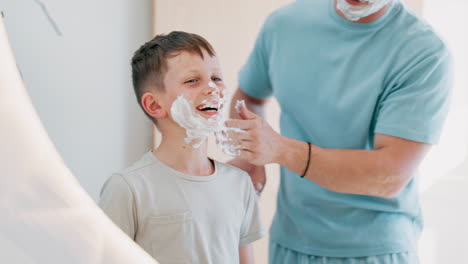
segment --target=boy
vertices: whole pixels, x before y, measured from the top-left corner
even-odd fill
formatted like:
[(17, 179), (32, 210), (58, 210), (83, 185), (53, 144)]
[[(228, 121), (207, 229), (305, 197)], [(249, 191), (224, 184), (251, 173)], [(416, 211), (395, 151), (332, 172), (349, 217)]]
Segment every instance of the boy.
[(159, 35), (136, 51), (132, 60), (132, 77), (137, 100), (147, 116), (157, 125), (162, 135), (162, 141), (158, 148), (145, 154), (142, 158), (130, 167), (110, 177), (102, 188), (100, 206), (114, 222), (138, 244), (161, 263), (198, 263), (202, 264), (253, 263), (252, 247), (250, 243), (261, 238), (264, 234), (256, 201), (256, 195), (249, 177), (245, 172), (225, 164), (209, 159), (207, 153), (206, 136), (219, 130), (224, 123), (221, 115), (224, 99), (223, 93), (225, 88), (219, 63), (211, 46), (207, 41), (198, 35), (182, 32), (172, 32), (167, 35)]

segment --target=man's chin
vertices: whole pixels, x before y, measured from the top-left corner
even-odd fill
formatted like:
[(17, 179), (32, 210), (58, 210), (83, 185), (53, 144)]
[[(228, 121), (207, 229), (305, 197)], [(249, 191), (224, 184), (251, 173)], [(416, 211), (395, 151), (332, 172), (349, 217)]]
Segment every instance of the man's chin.
[(365, 1), (353, 0), (346, 0), (347, 3), (354, 6), (364, 6), (369, 4), (369, 3)]

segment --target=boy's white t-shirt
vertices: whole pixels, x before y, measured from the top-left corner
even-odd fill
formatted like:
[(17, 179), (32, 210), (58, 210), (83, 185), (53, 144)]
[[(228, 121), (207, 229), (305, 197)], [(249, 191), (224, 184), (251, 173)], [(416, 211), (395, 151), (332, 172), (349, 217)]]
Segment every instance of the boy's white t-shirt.
[(130, 167), (119, 173), (112, 175), (106, 182), (101, 191), (100, 207), (114, 222), (138, 244), (157, 260), (162, 263), (195, 263), (200, 264), (239, 263), (239, 247), (250, 243), (261, 238), (264, 234), (257, 204), (257, 197), (248, 174), (241, 170), (232, 166), (215, 161), (215, 173), (209, 176), (191, 176), (177, 171), (167, 166), (157, 159), (151, 151)]

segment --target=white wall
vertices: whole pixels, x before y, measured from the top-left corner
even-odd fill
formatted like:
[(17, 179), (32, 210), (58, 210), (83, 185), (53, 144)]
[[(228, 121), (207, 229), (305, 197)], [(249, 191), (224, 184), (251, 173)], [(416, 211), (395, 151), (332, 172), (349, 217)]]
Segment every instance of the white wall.
[(60, 38), (53, 29), (38, 4), (32, 0), (0, 0), (0, 8), (4, 10), (5, 22), (12, 47), (32, 101), (51, 138), (65, 162), (91, 197), (97, 200), (103, 182), (111, 173), (128, 165), (135, 160), (150, 147), (150, 125), (136, 103), (131, 84), (130, 59), (134, 50), (151, 37), (151, 0), (98, 0), (65, 1), (59, 0), (42, 0), (63, 34)]
[(445, 40), (454, 56), (455, 78), (452, 103), (440, 144), (435, 150), (437, 151), (425, 165), (423, 178), (427, 178), (422, 194), (422, 205), (425, 218), (425, 226), (420, 245), (421, 263), (428, 264), (451, 263), (468, 263), (468, 244), (466, 240), (468, 236), (468, 194), (467, 190), (468, 184), (468, 126), (467, 118), (468, 114), (468, 78), (467, 74), (468, 70), (468, 32), (466, 28), (468, 21), (465, 13), (468, 7), (467, 1), (457, 0), (440, 1), (436, 0), (424, 0), (423, 15), (433, 26)]

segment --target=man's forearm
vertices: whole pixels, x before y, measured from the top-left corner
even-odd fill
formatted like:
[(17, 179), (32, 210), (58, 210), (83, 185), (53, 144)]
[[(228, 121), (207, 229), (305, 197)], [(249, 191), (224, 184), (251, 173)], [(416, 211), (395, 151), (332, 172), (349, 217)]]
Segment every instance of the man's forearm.
[[(312, 145), (312, 151), (307, 172), (306, 178), (327, 189), (337, 192), (367, 195), (386, 197), (394, 195), (398, 190), (402, 181), (401, 173), (396, 171), (391, 171), (392, 167), (387, 165), (389, 162), (385, 160), (385, 156), (381, 156), (379, 152), (368, 150), (332, 149), (327, 149)], [(274, 162), (300, 175), (304, 173), (308, 159), (308, 143), (280, 136), (282, 144), (277, 147), (279, 154)], [(237, 100), (244, 100), (248, 109), (264, 118), (264, 101), (257, 101), (244, 93), (239, 89), (233, 95), (230, 114), (231, 118), (239, 118), (235, 106)]]
[[(336, 192), (385, 197), (392, 197), (398, 194), (410, 180), (415, 171), (431, 146), (428, 144), (382, 134), (374, 134), (374, 150), (352, 149), (337, 149), (323, 148), (312, 144), (309, 166), (305, 177), (323, 187)], [(309, 157), (309, 148), (307, 143), (282, 136), (275, 132), (262, 117), (257, 115), (263, 115), (263, 100), (252, 98), (238, 90), (234, 96), (231, 115), (236, 118), (235, 101), (243, 98), (246, 102), (247, 108), (242, 107), (242, 120), (231, 120), (227, 122), (229, 127), (235, 127), (247, 130), (246, 134), (240, 133), (234, 135), (236, 139), (240, 139), (237, 143), (241, 151), (239, 158), (250, 164), (264, 165), (270, 163), (276, 163), (300, 175), (304, 173)]]
[[(308, 172), (304, 177), (327, 189), (337, 192), (384, 197), (394, 197), (405, 186), (410, 179), (423, 155), (410, 155), (403, 153), (390, 152), (386, 150), (326, 149), (312, 144)], [(307, 164), (308, 147), (307, 143), (292, 139), (283, 137), (282, 144), (278, 147), (282, 150), (276, 162), (301, 176), (304, 172)]]

